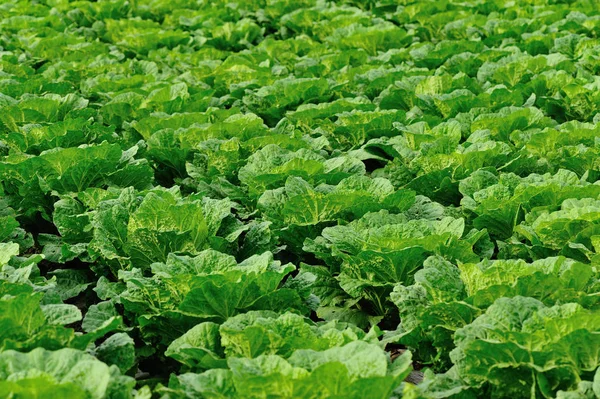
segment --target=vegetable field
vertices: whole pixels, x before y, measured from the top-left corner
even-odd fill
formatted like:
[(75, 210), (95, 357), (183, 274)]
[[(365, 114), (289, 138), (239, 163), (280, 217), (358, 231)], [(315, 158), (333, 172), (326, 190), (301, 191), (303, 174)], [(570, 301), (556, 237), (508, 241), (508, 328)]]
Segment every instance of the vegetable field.
[(293, 399), (600, 398), (600, 91), (600, 3), (593, 0), (267, 0), (1, 0), (0, 5), (0, 399)]

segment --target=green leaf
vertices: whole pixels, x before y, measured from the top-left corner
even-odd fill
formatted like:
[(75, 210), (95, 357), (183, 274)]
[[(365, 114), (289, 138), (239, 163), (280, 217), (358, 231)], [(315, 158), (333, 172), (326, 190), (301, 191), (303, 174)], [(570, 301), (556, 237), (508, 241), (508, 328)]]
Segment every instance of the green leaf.
[(82, 325), (83, 330), (89, 333), (97, 330), (102, 327), (106, 323), (111, 320), (118, 317), (119, 315), (114, 305), (111, 301), (105, 301), (90, 306), (83, 320)]
[(47, 305), (42, 305), (41, 308), (44, 313), (46, 320), (49, 324), (65, 325), (73, 323), (80, 321), (83, 317), (80, 310), (76, 306), (67, 304), (49, 304)]
[(376, 398), (387, 398), (410, 371), (410, 353), (397, 360), (399, 364), (392, 366), (389, 359), (378, 346), (364, 342), (358, 341), (321, 352), (306, 350), (296, 351), (287, 361), (275, 355), (260, 356), (256, 359), (230, 358), (228, 363), (233, 372), (233, 378), (238, 394), (248, 397), (256, 397), (260, 392), (276, 390), (284, 397), (306, 397), (314, 391), (310, 387), (319, 386), (319, 397), (342, 396), (353, 398), (363, 397)]
[(219, 333), (219, 325), (211, 322), (206, 322), (197, 325), (191, 329), (179, 338), (174, 340), (169, 346), (165, 354), (186, 365), (193, 369), (205, 369), (226, 368), (226, 363), (224, 357), (224, 353)]
[(146, 266), (155, 261), (164, 261), (169, 252), (198, 252), (203, 246), (208, 235), (208, 229), (204, 216), (201, 204), (197, 202), (178, 203), (172, 194), (164, 192), (160, 193), (149, 193), (144, 199), (137, 210), (131, 215), (127, 227), (127, 235), (128, 241), (126, 247), (127, 252), (131, 254), (133, 262)]
[(118, 367), (122, 373), (125, 373), (134, 366), (136, 359), (135, 347), (133, 339), (125, 333), (116, 333), (108, 338), (99, 346), (94, 351), (94, 355), (100, 360), (109, 365), (114, 365)]
[(0, 353), (0, 392), (10, 397), (14, 395), (24, 395), (28, 397), (59, 397), (66, 394), (68, 397), (101, 399), (114, 394), (121, 395), (126, 398), (130, 396), (135, 382), (132, 378), (121, 376), (115, 366), (110, 367), (88, 354), (72, 349), (63, 349), (56, 351), (49, 351), (39, 348), (27, 353), (22, 353), (10, 350)]

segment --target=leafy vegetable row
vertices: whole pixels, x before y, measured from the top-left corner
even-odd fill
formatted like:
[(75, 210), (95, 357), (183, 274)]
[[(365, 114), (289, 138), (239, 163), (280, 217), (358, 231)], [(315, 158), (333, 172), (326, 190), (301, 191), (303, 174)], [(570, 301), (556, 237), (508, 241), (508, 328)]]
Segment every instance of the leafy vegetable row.
[(0, 398), (66, 397), (103, 399), (264, 398), (600, 398), (600, 320), (598, 256), (600, 245), (600, 96), (600, 7), (591, 0), (337, 0), (258, 0), (254, 1), (158, 0), (8, 0), (0, 4)]

